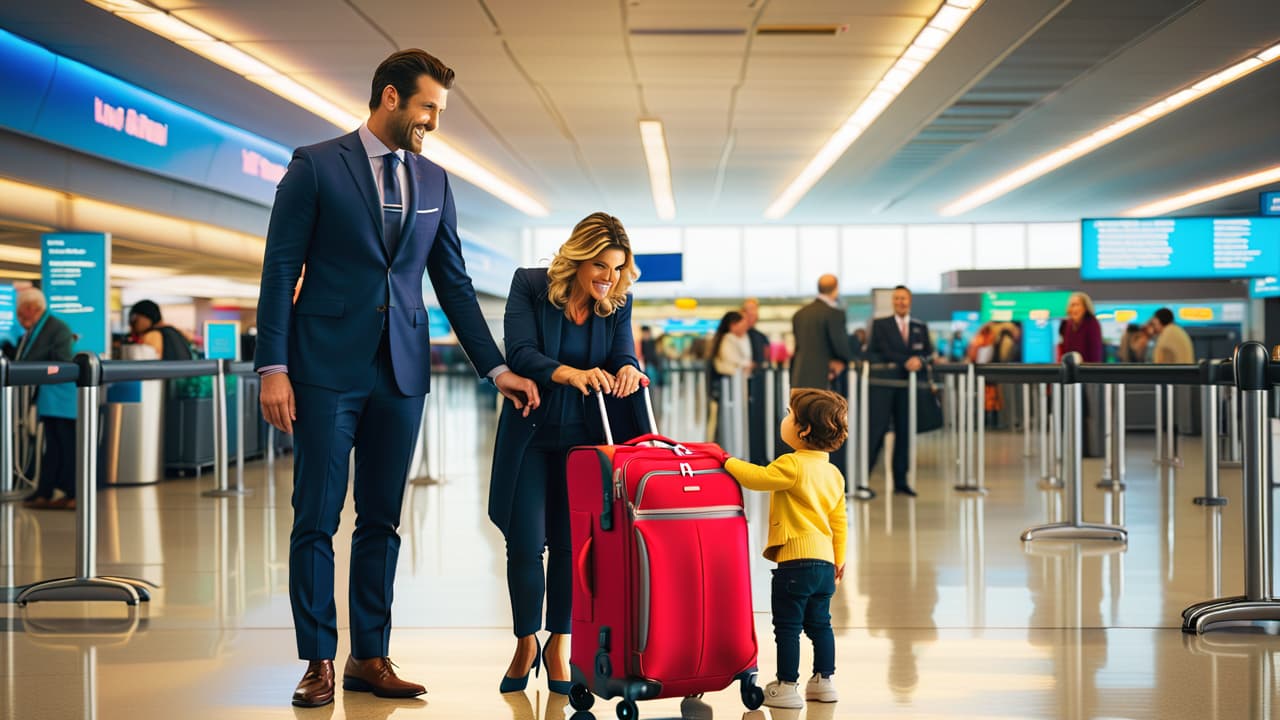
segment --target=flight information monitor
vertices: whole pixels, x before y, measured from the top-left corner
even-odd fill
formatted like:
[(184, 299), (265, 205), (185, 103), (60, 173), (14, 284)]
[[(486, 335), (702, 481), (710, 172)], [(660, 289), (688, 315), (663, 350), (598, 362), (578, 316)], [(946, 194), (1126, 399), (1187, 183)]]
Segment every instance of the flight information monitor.
[(1260, 193), (1260, 213), (1267, 216), (1280, 215), (1280, 191), (1272, 191)]
[(1245, 278), (1280, 275), (1280, 217), (1208, 217), (1129, 219), (1087, 219), (1082, 221), (1081, 278), (1087, 280), (1184, 279)]

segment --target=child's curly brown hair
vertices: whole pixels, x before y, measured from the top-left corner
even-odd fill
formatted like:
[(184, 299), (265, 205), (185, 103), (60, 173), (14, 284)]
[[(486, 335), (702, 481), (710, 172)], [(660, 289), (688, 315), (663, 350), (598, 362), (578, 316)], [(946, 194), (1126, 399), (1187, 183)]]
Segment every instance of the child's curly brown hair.
[(848, 406), (844, 397), (831, 391), (807, 388), (798, 388), (791, 391), (790, 406), (797, 432), (807, 445), (816, 450), (831, 452), (843, 445), (848, 435), (847, 419), (848, 415)]

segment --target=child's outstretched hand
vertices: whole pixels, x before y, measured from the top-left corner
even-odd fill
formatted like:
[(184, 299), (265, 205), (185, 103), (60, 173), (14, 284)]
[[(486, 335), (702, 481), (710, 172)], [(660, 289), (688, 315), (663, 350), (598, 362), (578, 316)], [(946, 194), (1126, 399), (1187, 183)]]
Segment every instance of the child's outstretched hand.
[[(728, 453), (721, 448), (717, 448), (718, 453), (717, 458), (720, 462), (722, 466), (733, 456)], [(713, 455), (714, 453), (717, 451), (713, 451)]]
[(835, 580), (838, 585), (841, 581), (845, 570), (845, 565), (841, 563), (836, 569), (835, 576)]

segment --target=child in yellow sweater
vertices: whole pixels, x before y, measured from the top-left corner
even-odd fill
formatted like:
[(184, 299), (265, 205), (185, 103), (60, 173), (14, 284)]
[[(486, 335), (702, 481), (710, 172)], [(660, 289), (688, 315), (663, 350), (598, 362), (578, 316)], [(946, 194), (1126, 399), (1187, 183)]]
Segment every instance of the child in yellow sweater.
[(826, 390), (793, 389), (788, 413), (781, 422), (780, 437), (796, 451), (781, 456), (765, 468), (730, 456), (724, 466), (744, 488), (770, 492), (769, 529), (764, 557), (777, 563), (772, 582), (772, 611), (777, 647), (777, 679), (765, 687), (766, 705), (781, 708), (804, 708), (798, 689), (799, 635), (802, 629), (814, 645), (813, 675), (806, 685), (805, 700), (835, 702), (838, 697), (831, 678), (835, 668), (834, 636), (830, 622), (830, 601), (844, 570), (847, 532), (847, 517), (843, 475), (829, 460), (828, 454), (843, 444), (847, 436), (847, 402), (839, 395)]

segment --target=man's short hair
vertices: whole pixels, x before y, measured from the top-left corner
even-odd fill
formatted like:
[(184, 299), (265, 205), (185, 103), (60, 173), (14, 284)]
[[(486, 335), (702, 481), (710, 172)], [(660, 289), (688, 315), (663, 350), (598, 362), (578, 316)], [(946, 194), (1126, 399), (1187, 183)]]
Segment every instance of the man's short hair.
[(370, 110), (375, 110), (381, 103), (383, 91), (388, 84), (396, 88), (401, 105), (417, 92), (418, 78), (424, 74), (430, 76), (446, 89), (451, 89), (455, 76), (454, 71), (437, 58), (420, 49), (412, 48), (397, 52), (386, 58), (376, 69), (372, 79), (369, 106)]
[(17, 295), (16, 306), (21, 307), (29, 305), (34, 305), (43, 310), (47, 308), (47, 301), (43, 292), (39, 288), (30, 287), (19, 291)]
[(911, 296), (912, 292), (907, 286), (903, 285), (898, 285), (893, 288), (894, 293), (899, 290), (906, 291)]
[(1154, 316), (1162, 325), (1166, 326), (1174, 324), (1174, 316), (1171, 310), (1165, 306), (1155, 311)]

